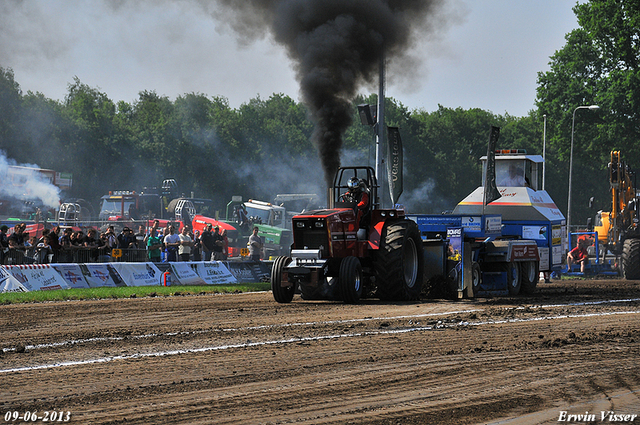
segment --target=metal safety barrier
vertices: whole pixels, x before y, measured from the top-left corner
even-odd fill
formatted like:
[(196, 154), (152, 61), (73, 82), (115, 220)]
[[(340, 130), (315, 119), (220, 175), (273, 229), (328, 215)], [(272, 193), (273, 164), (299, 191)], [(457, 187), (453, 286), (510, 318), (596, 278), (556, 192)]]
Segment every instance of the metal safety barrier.
[(112, 255), (112, 251), (108, 249), (104, 249), (83, 247), (64, 247), (59, 250), (48, 255), (36, 255), (38, 248), (7, 248), (0, 251), (0, 265), (17, 265), (34, 264), (57, 263), (93, 263), (116, 262), (144, 262), (148, 261), (147, 249), (142, 249), (132, 248), (119, 250), (118, 255)]

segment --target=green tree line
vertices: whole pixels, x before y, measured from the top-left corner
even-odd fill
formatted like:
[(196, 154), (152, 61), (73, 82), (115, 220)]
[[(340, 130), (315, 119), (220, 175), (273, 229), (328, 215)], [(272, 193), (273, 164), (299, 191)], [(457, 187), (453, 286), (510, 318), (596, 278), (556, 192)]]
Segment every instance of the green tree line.
[[(277, 193), (325, 193), (323, 177), (316, 149), (310, 142), (313, 124), (304, 105), (283, 94), (274, 94), (267, 99), (255, 98), (233, 109), (226, 98), (190, 92), (172, 100), (153, 91), (142, 91), (135, 103), (113, 102), (107, 94), (74, 79), (63, 102), (51, 100), (39, 93), (23, 92), (10, 67), (0, 67), (0, 149), (13, 160), (73, 174), (73, 190), (65, 196), (86, 199), (96, 204), (100, 196), (110, 190), (140, 190), (144, 187), (159, 187), (163, 178), (175, 178), (184, 193), (214, 199), (217, 208), (222, 210), (233, 195), (270, 201)], [(546, 121), (546, 189), (563, 212), (567, 211), (569, 157), (573, 112), (578, 106), (599, 104), (599, 111), (578, 110), (575, 117), (572, 223), (584, 223), (595, 211), (587, 209), (588, 198), (596, 196), (595, 208), (609, 209), (607, 166), (611, 149), (620, 149), (631, 167), (640, 167), (640, 154), (636, 148), (640, 133), (640, 79), (639, 58), (640, 0), (592, 0), (574, 7), (580, 27), (566, 35), (566, 45), (550, 57), (550, 71), (538, 73), (536, 108), (523, 117), (496, 114), (480, 109), (451, 108), (440, 105), (436, 111), (410, 110), (394, 98), (385, 99), (387, 125), (400, 127), (405, 153), (404, 192), (400, 200), (412, 212), (436, 213), (451, 209), (482, 182), (480, 157), (486, 154), (490, 125), (502, 127), (498, 148), (523, 148), (533, 154), (543, 154), (543, 129)], [(358, 120), (357, 104), (377, 102), (376, 95), (360, 96), (353, 100), (353, 122), (345, 134), (341, 157), (343, 165), (374, 165), (375, 159), (373, 130)]]

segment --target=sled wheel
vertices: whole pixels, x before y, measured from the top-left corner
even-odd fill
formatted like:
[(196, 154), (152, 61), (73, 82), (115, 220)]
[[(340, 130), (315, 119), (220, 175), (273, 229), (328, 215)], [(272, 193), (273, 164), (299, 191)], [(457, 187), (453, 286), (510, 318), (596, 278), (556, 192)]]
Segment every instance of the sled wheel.
[(521, 292), (525, 294), (530, 294), (534, 293), (539, 279), (539, 263), (536, 261), (529, 261), (521, 263)]
[(519, 294), (521, 287), (521, 278), (520, 267), (519, 263), (511, 262), (507, 264), (507, 283), (509, 295), (514, 296)]

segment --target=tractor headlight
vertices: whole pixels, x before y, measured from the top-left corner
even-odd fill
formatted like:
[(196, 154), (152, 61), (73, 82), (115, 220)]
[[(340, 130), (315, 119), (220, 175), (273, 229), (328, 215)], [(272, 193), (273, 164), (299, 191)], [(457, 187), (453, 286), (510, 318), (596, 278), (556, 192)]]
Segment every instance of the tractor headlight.
[(318, 228), (323, 228), (324, 226), (324, 222), (320, 221), (316, 221), (318, 222), (315, 222), (315, 227)]
[(299, 228), (303, 228), (305, 227), (305, 223), (301, 221), (297, 221), (299, 222), (296, 222), (296, 227)]

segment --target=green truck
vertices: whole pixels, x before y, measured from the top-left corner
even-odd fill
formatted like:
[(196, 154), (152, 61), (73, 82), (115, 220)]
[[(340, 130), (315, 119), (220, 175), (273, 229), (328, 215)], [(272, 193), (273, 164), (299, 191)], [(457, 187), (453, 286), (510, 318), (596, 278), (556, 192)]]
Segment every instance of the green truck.
[(243, 202), (241, 196), (234, 196), (231, 201), (227, 204), (225, 221), (238, 229), (241, 236), (240, 241), (248, 240), (254, 226), (257, 226), (259, 230), (258, 234), (263, 239), (264, 247), (264, 260), (287, 254), (292, 243), (291, 217), (301, 211), (292, 212), (287, 208), (295, 207), (304, 210), (307, 205), (317, 202), (317, 196), (312, 194), (284, 194), (277, 195), (273, 202), (268, 202), (251, 199)]

